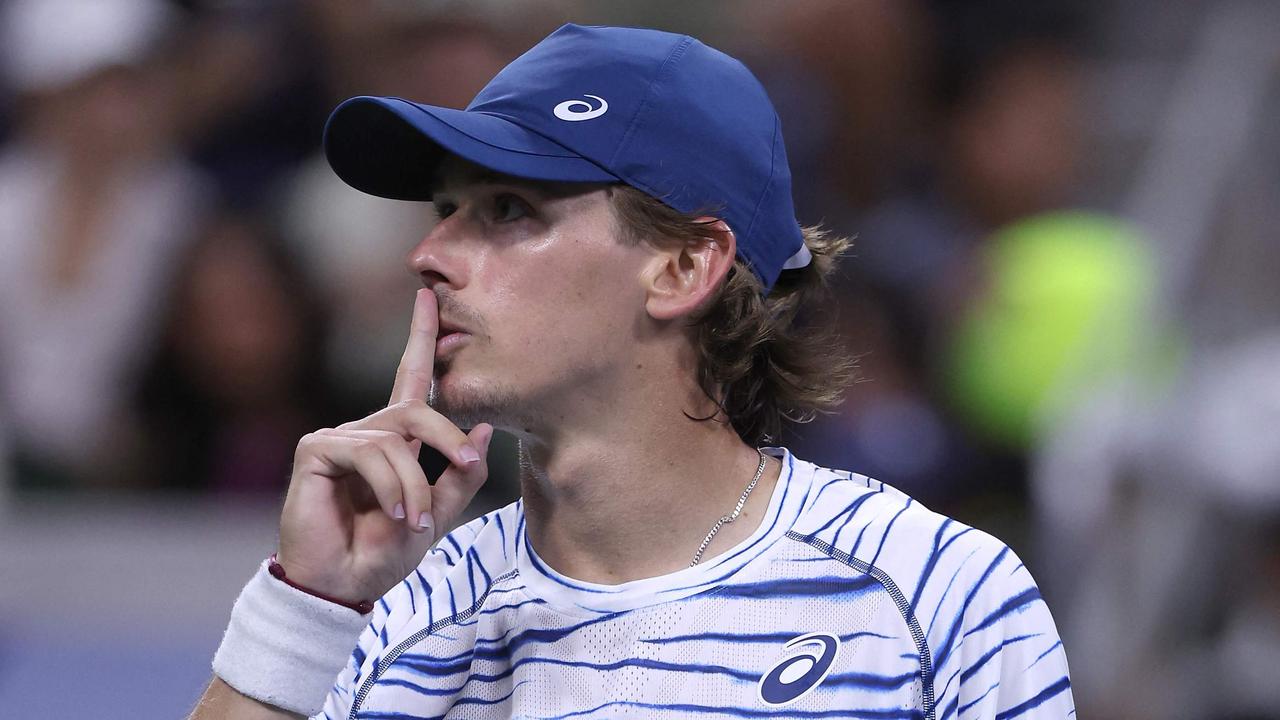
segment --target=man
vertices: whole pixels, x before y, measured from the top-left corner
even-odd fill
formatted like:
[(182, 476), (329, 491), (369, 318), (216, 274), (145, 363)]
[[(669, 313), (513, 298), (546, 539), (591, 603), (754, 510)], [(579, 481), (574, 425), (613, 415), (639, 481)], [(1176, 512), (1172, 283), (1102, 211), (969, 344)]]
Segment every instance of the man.
[[(197, 718), (353, 717), (743, 717), (1064, 717), (1073, 713), (1066, 662), (1051, 619), (1025, 567), (996, 539), (925, 510), (892, 488), (858, 475), (818, 468), (778, 448), (755, 449), (775, 434), (780, 419), (830, 404), (848, 368), (796, 314), (819, 288), (844, 242), (796, 224), (778, 120), (762, 88), (742, 64), (690, 38), (655, 31), (566, 25), (503, 70), (464, 111), (421, 106), (395, 98), (355, 98), (337, 108), (326, 130), (326, 152), (337, 174), (361, 190), (388, 197), (433, 200), (441, 221), (408, 255), (423, 284), (389, 408), (302, 440), (283, 513), (279, 551), (241, 592)], [(430, 547), (485, 478), (485, 452), (495, 425), (520, 437), (524, 470), (521, 501), (458, 528)], [(452, 464), (431, 487), (415, 460), (421, 442), (444, 454)]]

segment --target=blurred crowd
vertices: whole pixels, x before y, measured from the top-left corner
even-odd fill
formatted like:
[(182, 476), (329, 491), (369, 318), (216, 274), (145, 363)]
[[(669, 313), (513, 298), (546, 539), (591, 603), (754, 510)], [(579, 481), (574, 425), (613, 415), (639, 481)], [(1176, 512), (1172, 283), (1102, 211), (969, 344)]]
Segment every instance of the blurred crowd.
[[(428, 207), (364, 196), (340, 183), (319, 154), (323, 123), (331, 107), (352, 94), (395, 95), (460, 108), (510, 59), (565, 21), (647, 25), (692, 33), (746, 61), (769, 90), (784, 122), (800, 219), (858, 237), (828, 306), (814, 320), (839, 322), (862, 376), (838, 413), (795, 428), (777, 440), (807, 459), (876, 476), (941, 511), (1005, 538), (1032, 568), (1060, 622), (1082, 715), (1099, 718), (1280, 718), (1280, 685), (1265, 680), (1280, 662), (1280, 282), (1280, 18), (1271, 2), (1019, 2), (1015, 0), (721, 0), (710, 2), (227, 0), (5, 0), (0, 3), (0, 496), (63, 492), (249, 494), (277, 503), (300, 435), (364, 415), (386, 402), (417, 284), (401, 259), (432, 222)], [(516, 495), (513, 445), (495, 442), (495, 472), (475, 513)]]

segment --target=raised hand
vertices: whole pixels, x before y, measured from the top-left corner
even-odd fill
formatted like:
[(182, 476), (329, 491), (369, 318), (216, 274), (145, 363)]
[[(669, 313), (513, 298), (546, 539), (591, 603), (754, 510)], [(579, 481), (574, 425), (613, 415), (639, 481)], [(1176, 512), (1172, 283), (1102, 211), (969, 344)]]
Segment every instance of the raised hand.
[[(292, 582), (349, 602), (377, 599), (414, 570), (436, 538), (456, 520), (487, 477), (486, 455), (493, 429), (483, 422), (467, 434), (426, 404), (432, 380), (439, 317), (435, 294), (424, 288), (417, 295), (408, 342), (399, 367), (388, 407), (360, 420), (307, 435), (299, 442), (281, 520), (278, 559)], [(432, 487), (417, 461), (422, 442), (441, 452), (451, 463)]]

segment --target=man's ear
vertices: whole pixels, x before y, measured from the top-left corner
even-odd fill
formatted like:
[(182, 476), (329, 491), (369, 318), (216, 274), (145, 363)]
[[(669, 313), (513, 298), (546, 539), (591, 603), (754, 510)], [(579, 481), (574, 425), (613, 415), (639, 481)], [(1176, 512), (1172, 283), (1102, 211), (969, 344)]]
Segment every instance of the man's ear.
[(654, 256), (643, 272), (641, 279), (646, 291), (646, 309), (651, 317), (661, 320), (676, 319), (691, 314), (716, 292), (732, 267), (736, 256), (736, 236), (724, 221), (713, 217), (701, 217), (694, 221), (704, 225), (707, 231), (704, 236), (683, 244), (654, 248)]

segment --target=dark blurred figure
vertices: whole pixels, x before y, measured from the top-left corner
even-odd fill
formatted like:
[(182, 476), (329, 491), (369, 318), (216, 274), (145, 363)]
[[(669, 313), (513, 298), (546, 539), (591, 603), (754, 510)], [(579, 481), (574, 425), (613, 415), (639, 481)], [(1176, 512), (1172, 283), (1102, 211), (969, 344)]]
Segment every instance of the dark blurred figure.
[(0, 7), (0, 67), (16, 96), (14, 133), (0, 154), (0, 417), (0, 426), (7, 426), (19, 485), (39, 488), (128, 483), (127, 461), (140, 438), (126, 405), (154, 338), (163, 297), (174, 278), (174, 264), (198, 228), (206, 191), (200, 177), (175, 154), (172, 142), (173, 79), (165, 73), (167, 48), (180, 18), (160, 0), (14, 0)]
[(778, 108), (794, 177), (797, 215), (856, 231), (856, 218), (900, 186), (903, 175), (920, 161), (925, 113), (930, 96), (925, 83), (934, 51), (927, 8), (920, 0), (901, 0), (889, 3), (828, 0), (782, 3), (767, 0), (745, 5), (742, 32), (725, 37), (726, 45), (736, 45), (766, 87)]
[(251, 213), (270, 204), (274, 186), (317, 148), (329, 106), (325, 87), (339, 71), (326, 63), (304, 20), (306, 3), (282, 2), (248, 3), (193, 0), (186, 2), (191, 18), (180, 52), (176, 54), (173, 72), (180, 80), (181, 103), (176, 123), (189, 157), (212, 178), (224, 203)]
[[(1025, 498), (1025, 445), (988, 434), (953, 387), (952, 346), (957, 329), (996, 284), (986, 249), (990, 236), (1018, 221), (1072, 204), (1077, 160), (1082, 149), (1081, 80), (1075, 54), (1087, 19), (1074, 5), (1005, 2), (931, 2), (894, 13), (900, 49), (870, 54), (850, 45), (846, 63), (865, 62), (867, 67), (846, 72), (852, 77), (886, 72), (917, 93), (886, 103), (904, 114), (896, 125), (891, 114), (853, 134), (866, 149), (871, 174), (882, 182), (880, 193), (848, 192), (843, 207), (827, 198), (826, 218), (859, 237), (846, 264), (848, 296), (842, 303), (853, 349), (862, 353), (864, 383), (854, 387), (841, 414), (800, 429), (795, 444), (835, 466), (857, 467), (899, 486), (930, 506), (990, 528)], [(863, 169), (848, 151), (823, 176), (860, 173)], [(873, 93), (847, 97), (846, 104), (875, 103)], [(999, 531), (1017, 540), (1018, 528), (998, 527)], [(913, 62), (879, 64), (900, 57), (911, 57)], [(888, 137), (888, 155), (877, 142)], [(838, 118), (858, 118), (858, 113), (844, 112)], [(850, 183), (827, 183), (831, 187), (851, 187)]]
[[(193, 160), (217, 181), (221, 195), (234, 207), (255, 211), (275, 205), (279, 188), (319, 147), (325, 120), (337, 102), (354, 95), (376, 93), (418, 96), (425, 92), (464, 105), (470, 98), (459, 90), (482, 86), (495, 71), (493, 53), (500, 55), (499, 69), (515, 52), (497, 46), (501, 35), (486, 22), (483, 2), (352, 3), (346, 0), (310, 0), (303, 2), (229, 3), (216, 0), (182, 0), (194, 16), (174, 71), (182, 79), (181, 134)], [(519, 23), (521, 17), (536, 12), (536, 2), (522, 2), (512, 8), (495, 7), (506, 21)]]
[(146, 425), (147, 455), (138, 472), (149, 486), (172, 489), (278, 493), (285, 488), (297, 439), (324, 422), (325, 397), (321, 387), (319, 352), (323, 324), (315, 298), (278, 241), (270, 237), (260, 222), (225, 214), (202, 237), (182, 266), (184, 281), (176, 290), (160, 350), (142, 388), (140, 407)]
[(1060, 207), (1073, 200), (1073, 184), (1083, 148), (1083, 80), (1080, 54), (1087, 26), (1082, 4), (1065, 1), (1032, 4), (1001, 0), (966, 2), (937, 0), (932, 9), (939, 42), (938, 61), (934, 67), (934, 120), (927, 132), (938, 140), (938, 162), (928, 170), (940, 200), (980, 229), (996, 229), (1020, 218)]
[(927, 503), (935, 504), (942, 498), (946, 480), (937, 471), (959, 450), (921, 386), (921, 367), (911, 362), (921, 352), (910, 344), (919, 340), (906, 332), (900, 298), (890, 295), (883, 284), (870, 281), (864, 259), (866, 238), (863, 217), (904, 184), (905, 179), (922, 161), (925, 112), (931, 100), (926, 81), (934, 47), (927, 7), (919, 2), (859, 3), (825, 0), (801, 3), (757, 3), (746, 18), (747, 35), (765, 41), (754, 48), (744, 48), (778, 106), (794, 172), (798, 213), (858, 237), (836, 289), (841, 303), (829, 311), (839, 313), (846, 343), (858, 355), (862, 381), (851, 389), (841, 414), (784, 432), (782, 442), (832, 466), (854, 467), (898, 486)]

